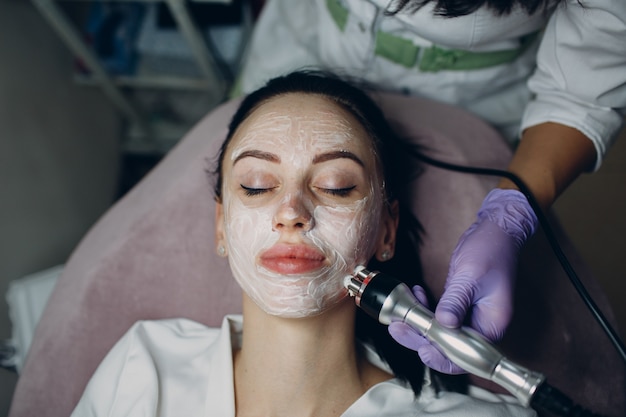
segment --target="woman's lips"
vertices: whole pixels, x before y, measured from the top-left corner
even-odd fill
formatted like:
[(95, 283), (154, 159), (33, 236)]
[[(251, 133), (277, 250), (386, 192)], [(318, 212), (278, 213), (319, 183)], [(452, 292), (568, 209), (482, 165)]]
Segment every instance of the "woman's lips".
[(306, 245), (295, 245), (277, 244), (260, 255), (260, 264), (267, 269), (284, 275), (305, 273), (319, 269), (325, 265), (325, 256), (318, 250)]

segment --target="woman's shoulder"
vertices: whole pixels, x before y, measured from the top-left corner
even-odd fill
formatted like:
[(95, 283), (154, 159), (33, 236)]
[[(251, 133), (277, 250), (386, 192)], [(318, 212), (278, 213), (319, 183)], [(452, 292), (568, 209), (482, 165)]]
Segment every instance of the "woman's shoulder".
[(183, 362), (195, 354), (200, 355), (225, 343), (230, 345), (232, 338), (236, 340), (242, 326), (242, 319), (240, 315), (228, 315), (223, 318), (221, 327), (210, 327), (205, 324), (186, 318), (173, 318), (136, 321), (115, 344), (108, 353), (105, 359), (127, 365), (127, 358), (132, 357), (136, 361), (140, 358), (150, 358), (146, 361), (153, 365), (161, 362), (165, 364), (174, 362), (178, 359)]
[(154, 404), (165, 403), (175, 407), (181, 404), (177, 395), (181, 386), (188, 392), (195, 391), (201, 393), (191, 398), (200, 398), (207, 392), (208, 376), (224, 374), (231, 365), (226, 363), (229, 356), (233, 325), (231, 317), (225, 317), (221, 328), (212, 328), (192, 320), (182, 318), (155, 320), (144, 320), (135, 322), (121, 339), (111, 349), (100, 364), (90, 381), (73, 415), (141, 415), (136, 409), (147, 410), (145, 415), (153, 415)]

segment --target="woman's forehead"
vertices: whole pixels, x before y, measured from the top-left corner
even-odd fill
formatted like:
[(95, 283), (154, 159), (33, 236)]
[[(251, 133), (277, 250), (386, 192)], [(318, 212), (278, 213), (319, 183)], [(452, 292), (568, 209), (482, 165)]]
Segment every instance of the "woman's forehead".
[(250, 146), (255, 147), (264, 146), (273, 147), (294, 147), (303, 151), (330, 148), (345, 147), (353, 149), (370, 147), (371, 142), (365, 130), (354, 116), (327, 98), (318, 95), (302, 94), (289, 94), (274, 98), (264, 103), (252, 112), (248, 118), (240, 125), (232, 139), (230, 148), (233, 152), (232, 158), (237, 158), (236, 153), (244, 151)]

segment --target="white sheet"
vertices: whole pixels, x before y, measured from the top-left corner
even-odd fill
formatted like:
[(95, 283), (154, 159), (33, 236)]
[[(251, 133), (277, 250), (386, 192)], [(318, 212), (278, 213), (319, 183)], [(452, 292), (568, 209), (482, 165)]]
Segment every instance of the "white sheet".
[(14, 357), (10, 358), (11, 364), (4, 363), (4, 365), (12, 365), (20, 372), (32, 341), (35, 329), (57, 280), (63, 269), (64, 264), (56, 266), (15, 280), (10, 283), (6, 296), (12, 327), (12, 337), (9, 343), (17, 350)]

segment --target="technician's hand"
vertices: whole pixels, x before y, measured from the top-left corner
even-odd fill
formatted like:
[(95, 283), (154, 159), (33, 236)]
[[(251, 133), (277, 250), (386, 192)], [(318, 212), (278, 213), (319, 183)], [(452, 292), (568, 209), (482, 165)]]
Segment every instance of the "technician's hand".
[[(517, 190), (494, 189), (486, 197), (477, 215), (477, 220), (461, 237), (452, 255), (444, 292), (435, 311), (436, 320), (443, 325), (454, 328), (462, 326), (469, 314), (469, 325), (494, 343), (501, 339), (510, 321), (513, 311), (513, 293), (518, 254), (527, 239), (533, 234), (537, 224), (537, 219), (525, 196)], [(450, 361), (423, 337), (402, 323), (393, 323), (388, 327), (392, 337), (401, 344), (418, 352), (423, 362), (432, 369), (451, 374), (465, 372)], [(414, 292), (419, 301), (425, 304), (426, 300), (420, 288), (415, 287)]]
[[(453, 363), (438, 350), (421, 334), (402, 322), (392, 322), (388, 327), (389, 334), (400, 344), (410, 349), (417, 351), (422, 361), (431, 368), (449, 374), (455, 374), (464, 373), (465, 371)], [(422, 287), (416, 285), (412, 288), (412, 292), (420, 303), (427, 308), (429, 308), (427, 297)]]

